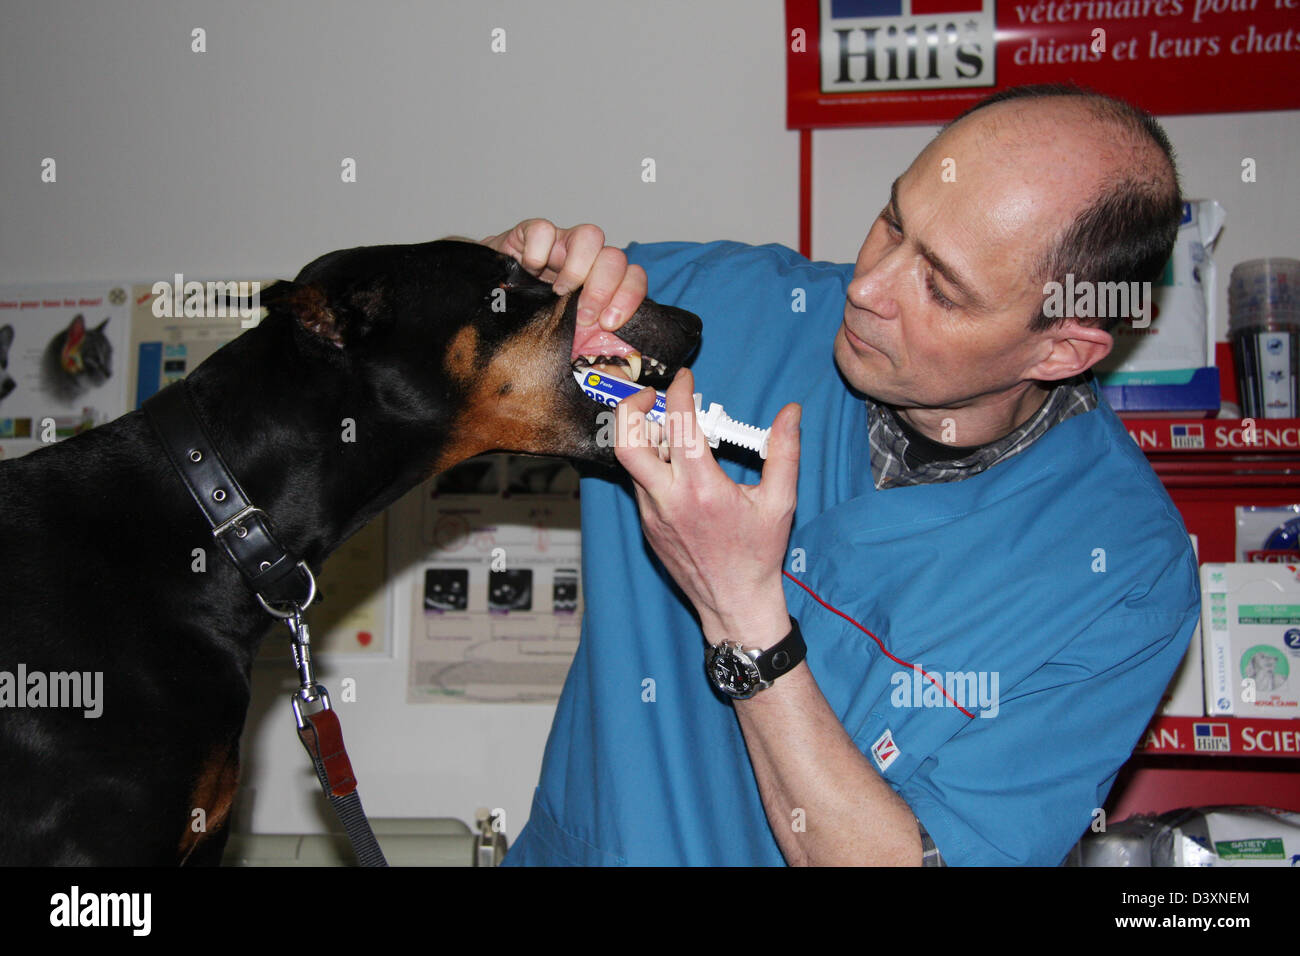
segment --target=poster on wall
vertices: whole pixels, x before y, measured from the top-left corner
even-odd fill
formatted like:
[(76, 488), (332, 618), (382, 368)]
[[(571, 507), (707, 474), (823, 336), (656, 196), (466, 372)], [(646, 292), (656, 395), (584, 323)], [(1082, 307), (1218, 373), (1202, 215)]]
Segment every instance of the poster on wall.
[[(185, 295), (181, 275), (172, 280), (133, 286), (131, 292), (132, 311), (131, 341), (126, 368), (131, 406), (134, 410), (159, 390), (185, 376), (213, 353), (257, 323), (261, 310), (254, 314), (250, 299), (239, 303), (206, 293), (200, 298)], [(223, 284), (245, 292), (263, 289), (271, 284), (271, 280), (242, 280)]]
[(578, 644), (582, 617), (580, 519), (577, 471), (566, 462), (520, 455), (490, 455), (472, 459), (445, 472), (421, 489), (420, 533), (410, 648), (409, 701), (553, 702), (557, 700)]
[(793, 128), (945, 123), (990, 93), (1022, 84), (1071, 82), (1128, 100), (1157, 115), (1300, 109), (1300, 0), (786, 0), (787, 126)]
[(126, 410), (124, 362), (129, 322), (128, 285), (118, 282), (99, 282), (0, 287), (0, 458), (14, 458), (110, 421)]

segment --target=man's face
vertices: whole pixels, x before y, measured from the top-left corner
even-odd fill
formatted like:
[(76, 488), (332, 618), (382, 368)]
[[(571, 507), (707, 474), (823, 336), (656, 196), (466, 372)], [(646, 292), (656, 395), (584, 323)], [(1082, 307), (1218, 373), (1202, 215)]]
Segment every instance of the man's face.
[(1050, 338), (1027, 330), (1043, 299), (1035, 260), (1069, 220), (1088, 187), (1074, 162), (1056, 162), (1051, 150), (1007, 149), (985, 128), (978, 113), (950, 129), (926, 148), (898, 181), (889, 203), (875, 220), (861, 248), (847, 296), (844, 321), (833, 344), (838, 368), (854, 387), (880, 401), (902, 407), (957, 408), (989, 403), (1026, 378), (1025, 372), (1052, 352)]

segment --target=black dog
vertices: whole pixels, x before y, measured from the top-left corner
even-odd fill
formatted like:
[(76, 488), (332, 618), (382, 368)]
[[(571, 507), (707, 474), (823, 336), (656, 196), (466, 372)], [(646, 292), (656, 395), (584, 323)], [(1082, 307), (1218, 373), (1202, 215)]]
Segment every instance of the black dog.
[[(238, 746), (249, 702), (252, 660), (272, 621), (214, 542), (213, 533), (141, 410), (0, 467), (0, 864), (147, 864), (219, 862), (238, 773)], [(597, 442), (600, 408), (573, 381), (577, 292), (562, 298), (507, 257), (477, 244), (446, 240), (418, 245), (367, 247), (331, 253), (261, 294), (268, 318), (204, 361), (185, 381), (199, 419), (250, 499), (266, 513), (277, 539), (316, 571), (330, 553), (398, 497), (429, 476), (478, 454), (498, 449), (616, 466), (613, 449)], [(641, 383), (663, 388), (699, 340), (698, 317), (646, 301), (618, 335), (644, 355)], [(206, 832), (191, 831), (194, 809), (206, 814)], [(195, 571), (195, 548), (210, 556), (203, 574)]]

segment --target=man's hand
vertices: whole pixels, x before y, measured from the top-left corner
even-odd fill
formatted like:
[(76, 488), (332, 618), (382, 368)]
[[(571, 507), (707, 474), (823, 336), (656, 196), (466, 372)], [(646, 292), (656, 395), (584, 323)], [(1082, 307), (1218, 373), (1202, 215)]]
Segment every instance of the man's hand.
[(748, 647), (766, 648), (780, 640), (789, 629), (781, 575), (796, 500), (799, 454), (799, 405), (785, 405), (774, 422), (760, 485), (737, 485), (721, 470), (711, 453), (695, 418), (692, 373), (682, 368), (667, 391), (667, 450), (659, 446), (657, 426), (646, 424), (644, 415), (654, 403), (654, 391), (647, 388), (621, 403), (617, 410), (617, 434), (628, 439), (615, 447), (616, 455), (633, 479), (645, 535), (656, 554), (698, 612), (708, 641), (740, 640)]
[(646, 295), (647, 279), (642, 267), (628, 265), (626, 255), (619, 249), (605, 245), (605, 235), (599, 227), (588, 223), (561, 230), (545, 219), (530, 219), (521, 222), (509, 231), (483, 239), (482, 243), (515, 259), (531, 273), (553, 284), (555, 293), (563, 295), (581, 286), (576, 324), (589, 327), (597, 322), (606, 330), (615, 331), (634, 313)]
[[(766, 651), (789, 632), (789, 622), (781, 575), (795, 505), (798, 475), (800, 406), (792, 403), (782, 408), (773, 424), (761, 481), (758, 486), (738, 485), (723, 472), (710, 453), (694, 417), (692, 374), (683, 368), (667, 391), (667, 462), (655, 448), (655, 426), (647, 428), (643, 417), (654, 401), (649, 388), (623, 401), (617, 408), (618, 459), (632, 476), (645, 536), (699, 615), (708, 642), (732, 641)], [(796, 865), (918, 865), (922, 862), (921, 839), (910, 807), (877, 772), (840, 723), (805, 660), (753, 698), (734, 703), (770, 828), (787, 862)], [(794, 813), (809, 822), (805, 831), (790, 826)]]

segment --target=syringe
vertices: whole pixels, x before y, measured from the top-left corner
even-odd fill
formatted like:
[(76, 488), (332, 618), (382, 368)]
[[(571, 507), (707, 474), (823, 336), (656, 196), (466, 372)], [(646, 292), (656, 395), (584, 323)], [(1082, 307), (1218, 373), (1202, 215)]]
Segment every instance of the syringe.
[[(710, 447), (717, 448), (720, 440), (755, 451), (765, 460), (770, 429), (761, 429), (729, 418), (720, 404), (711, 403), (707, 411), (702, 410), (702, 393), (693, 393), (697, 420)], [(641, 391), (642, 387), (625, 379), (590, 368), (574, 369), (574, 378), (584, 393), (593, 400), (612, 407)], [(664, 424), (666, 416), (666, 394), (657, 390), (656, 402), (645, 417), (647, 421)]]

